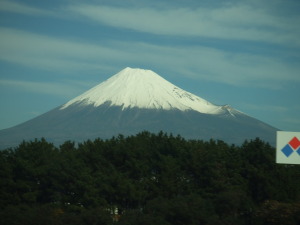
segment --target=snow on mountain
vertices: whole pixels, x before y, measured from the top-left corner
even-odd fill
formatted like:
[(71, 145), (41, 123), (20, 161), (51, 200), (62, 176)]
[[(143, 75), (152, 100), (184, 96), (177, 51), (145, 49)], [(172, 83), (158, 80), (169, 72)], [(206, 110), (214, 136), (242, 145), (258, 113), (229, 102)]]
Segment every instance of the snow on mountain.
[(135, 108), (133, 107), (148, 109), (165, 109), (163, 110), (177, 109), (182, 111), (193, 110), (207, 114), (221, 114), (226, 111), (233, 115), (232, 111), (239, 112), (227, 106), (217, 106), (203, 99), (172, 84), (151, 70), (135, 69), (127, 67), (107, 80), (103, 82), (79, 96), (69, 101), (60, 108), (61, 110), (65, 109), (73, 104), (92, 105), (95, 107), (108, 103), (112, 106), (121, 106), (123, 110), (126, 108)]

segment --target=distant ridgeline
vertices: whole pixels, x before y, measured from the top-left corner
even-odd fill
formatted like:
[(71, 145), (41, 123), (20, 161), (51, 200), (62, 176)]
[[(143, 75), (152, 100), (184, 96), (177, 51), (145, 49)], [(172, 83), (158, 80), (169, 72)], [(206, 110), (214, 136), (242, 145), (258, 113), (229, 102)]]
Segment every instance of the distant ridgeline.
[(229, 145), (222, 141), (214, 141), (186, 140), (179, 136), (168, 135), (161, 132), (157, 134), (143, 132), (133, 136), (125, 137), (121, 135), (107, 140), (98, 139), (84, 142), (76, 146), (73, 142), (67, 141), (58, 148), (43, 139), (21, 143), (17, 148), (0, 151), (0, 216), (2, 225), (20, 224), (24, 225), (41, 224), (112, 224), (112, 223), (133, 225), (138, 224), (252, 224), (300, 224), (300, 171), (298, 166), (279, 165), (275, 163), (275, 149), (259, 139), (244, 142), (241, 146)]

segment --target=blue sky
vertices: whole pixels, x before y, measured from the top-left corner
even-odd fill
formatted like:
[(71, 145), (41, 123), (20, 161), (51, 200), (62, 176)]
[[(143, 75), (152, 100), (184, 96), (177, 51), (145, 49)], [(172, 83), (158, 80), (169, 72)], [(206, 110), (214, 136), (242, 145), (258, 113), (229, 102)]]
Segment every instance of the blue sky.
[(115, 74), (127, 66), (135, 68), (151, 69), (172, 83), (215, 104), (221, 105), (228, 104), (237, 109), (282, 130), (293, 131), (300, 131), (300, 14), (300, 0), (238, 0), (234, 1), (188, 0), (101, 0), (97, 1), (77, 0), (54, 0), (50, 1), (28, 0), (0, 0), (0, 129), (11, 127), (40, 115), (64, 103)]

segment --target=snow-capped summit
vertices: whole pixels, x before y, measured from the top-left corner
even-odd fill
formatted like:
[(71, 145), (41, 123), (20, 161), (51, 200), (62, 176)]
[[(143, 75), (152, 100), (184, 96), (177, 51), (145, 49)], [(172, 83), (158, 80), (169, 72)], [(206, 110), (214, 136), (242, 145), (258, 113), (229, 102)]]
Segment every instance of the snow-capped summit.
[(151, 70), (147, 70), (127, 67), (107, 80), (103, 82), (79, 96), (73, 99), (62, 106), (61, 109), (64, 109), (73, 104), (92, 105), (96, 107), (108, 103), (112, 106), (121, 106), (122, 109), (129, 108), (160, 109), (168, 110), (173, 109), (177, 109), (182, 111), (193, 110), (203, 113), (210, 114), (221, 114), (229, 110), (225, 107), (215, 105), (203, 99), (172, 84)]

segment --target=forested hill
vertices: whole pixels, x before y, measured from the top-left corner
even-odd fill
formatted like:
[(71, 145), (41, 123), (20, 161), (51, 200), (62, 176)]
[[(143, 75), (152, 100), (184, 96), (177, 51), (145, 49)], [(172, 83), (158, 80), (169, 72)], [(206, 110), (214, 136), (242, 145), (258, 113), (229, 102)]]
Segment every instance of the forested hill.
[(138, 224), (151, 225), (214, 224), (212, 225), (231, 224), (280, 224), (291, 225), (300, 223), (300, 167), (291, 165), (279, 165), (275, 163), (275, 149), (259, 139), (244, 142), (241, 146), (229, 145), (221, 141), (210, 141), (188, 140), (163, 133), (155, 134), (143, 132), (129, 137), (120, 136), (106, 140), (98, 139), (82, 143), (77, 146), (69, 141), (57, 148), (43, 139), (21, 143), (17, 148), (0, 151), (0, 221), (2, 225), (70, 224), (74, 225), (119, 224), (133, 225)]

